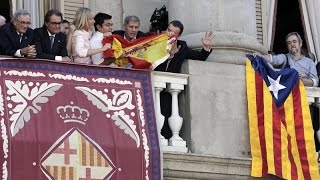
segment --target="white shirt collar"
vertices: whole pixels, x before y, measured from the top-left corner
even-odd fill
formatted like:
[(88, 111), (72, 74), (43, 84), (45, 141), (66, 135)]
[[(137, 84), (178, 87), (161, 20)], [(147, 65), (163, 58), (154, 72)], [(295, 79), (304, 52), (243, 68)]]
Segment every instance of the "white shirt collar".
[[(136, 37), (135, 37), (130, 41), (136, 40)], [(126, 39), (127, 40), (126, 36), (124, 34), (124, 39)]]
[(51, 36), (55, 37), (56, 34), (52, 34), (47, 30), (49, 37)]

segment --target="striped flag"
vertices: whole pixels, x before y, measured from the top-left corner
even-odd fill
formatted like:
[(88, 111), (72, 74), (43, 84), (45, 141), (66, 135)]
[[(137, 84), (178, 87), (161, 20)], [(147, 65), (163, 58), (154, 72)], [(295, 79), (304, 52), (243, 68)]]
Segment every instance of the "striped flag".
[(136, 40), (132, 41), (127, 41), (122, 36), (116, 35), (108, 36), (103, 39), (103, 44), (110, 43), (113, 47), (104, 52), (104, 58), (116, 58), (115, 62), (119, 67), (124, 67), (130, 62), (133, 68), (140, 69), (155, 69), (158, 65), (162, 63), (170, 56), (168, 52), (171, 48), (172, 43), (173, 43), (172, 39), (176, 40), (175, 37), (170, 37), (165, 33), (162, 34), (154, 35), (140, 38)]
[(260, 177), (272, 174), (285, 179), (310, 179), (315, 180), (320, 179), (314, 141), (312, 125), (305, 88), (299, 78), (297, 71), (291, 68), (275, 71), (268, 65), (264, 59), (258, 56), (255, 58), (251, 55), (247, 55), (246, 64), (246, 75), (247, 89), (248, 109), (250, 136), (250, 141), (252, 157), (252, 168), (251, 175), (255, 177)]

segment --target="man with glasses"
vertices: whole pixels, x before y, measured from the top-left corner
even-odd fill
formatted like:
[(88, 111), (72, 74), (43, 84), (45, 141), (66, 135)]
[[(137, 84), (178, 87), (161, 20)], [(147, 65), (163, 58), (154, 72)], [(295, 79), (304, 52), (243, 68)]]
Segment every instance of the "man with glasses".
[(35, 42), (37, 53), (37, 58), (54, 60), (59, 61), (63, 61), (68, 62), (72, 60), (68, 57), (68, 55), (66, 47), (66, 35), (60, 31), (61, 26), (62, 22), (62, 14), (60, 11), (56, 10), (49, 10), (46, 14), (44, 18), (44, 22), (43, 27), (34, 30), (35, 34)]
[(11, 23), (8, 23), (0, 27), (0, 50), (2, 55), (6, 55), (20, 57), (35, 58), (36, 56), (36, 50), (34, 45), (33, 44), (34, 37), (34, 33), (32, 29), (28, 27), (31, 25), (31, 20), (30, 22), (31, 17), (30, 13), (27, 11), (22, 9), (16, 11), (13, 16), (13, 19)]

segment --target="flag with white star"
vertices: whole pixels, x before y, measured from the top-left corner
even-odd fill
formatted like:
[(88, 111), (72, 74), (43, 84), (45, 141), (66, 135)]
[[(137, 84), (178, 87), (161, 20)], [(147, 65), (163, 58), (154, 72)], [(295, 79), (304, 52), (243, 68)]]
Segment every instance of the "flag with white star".
[[(295, 69), (289, 68), (283, 69), (279, 71), (277, 71), (273, 70), (270, 66), (264, 59), (259, 56), (257, 56), (254, 61), (251, 61), (252, 66), (255, 71), (262, 77), (268, 88), (278, 108), (282, 105), (293, 89), (299, 81), (299, 77), (298, 73)], [(250, 56), (249, 56), (248, 58), (254, 58)]]
[(252, 55), (247, 55), (246, 66), (247, 97), (248, 103), (248, 110), (250, 137), (250, 141), (252, 158), (252, 168), (251, 175), (255, 177), (262, 177), (270, 174), (275, 175), (284, 179), (320, 179), (316, 154), (314, 143), (313, 131), (306, 93), (303, 83), (299, 79), (297, 71), (293, 69), (289, 68), (278, 71), (273, 70), (269, 64), (260, 56), (253, 57)]

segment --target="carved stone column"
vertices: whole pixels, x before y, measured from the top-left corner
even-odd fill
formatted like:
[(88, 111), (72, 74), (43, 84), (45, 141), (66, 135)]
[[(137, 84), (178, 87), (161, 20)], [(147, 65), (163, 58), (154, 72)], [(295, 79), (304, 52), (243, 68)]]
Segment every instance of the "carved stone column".
[(123, 14), (124, 12), (122, 0), (95, 0), (93, 1), (89, 1), (89, 8), (90, 8), (94, 11), (94, 15), (95, 14), (99, 12), (103, 12), (112, 15), (112, 20), (114, 24), (113, 29), (115, 30), (122, 29), (123, 19)]
[(157, 123), (158, 133), (160, 137), (161, 145), (168, 146), (168, 140), (164, 138), (161, 134), (161, 129), (162, 129), (164, 124), (165, 118), (161, 113), (160, 100), (160, 92), (166, 88), (166, 83), (164, 82), (160, 82), (154, 81), (155, 97), (155, 107), (156, 117)]

